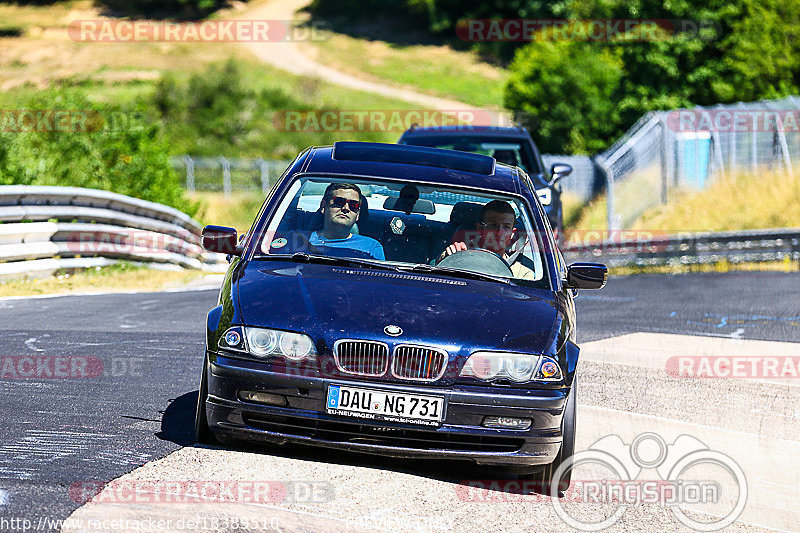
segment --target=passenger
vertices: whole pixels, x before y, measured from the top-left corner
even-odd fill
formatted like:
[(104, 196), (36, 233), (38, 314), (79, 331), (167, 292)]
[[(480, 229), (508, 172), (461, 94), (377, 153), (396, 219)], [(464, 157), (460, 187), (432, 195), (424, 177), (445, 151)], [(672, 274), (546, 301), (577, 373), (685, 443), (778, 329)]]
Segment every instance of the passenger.
[[(509, 203), (499, 200), (492, 200), (482, 207), (480, 221), (476, 225), (474, 232), (457, 231), (452, 242), (435, 261), (438, 263), (448, 256), (461, 251), (472, 249), (485, 249), (496, 253), (509, 263), (514, 277), (521, 278), (535, 278), (533, 261), (519, 252), (525, 242), (525, 238), (514, 240), (518, 233), (515, 228), (516, 216), (513, 208)], [(513, 244), (517, 251), (510, 250)]]
[[(359, 218), (361, 207), (361, 191), (357, 185), (346, 183), (332, 183), (327, 187), (320, 205), (323, 216), (323, 228), (319, 231), (312, 232), (308, 240), (310, 244), (316, 247), (324, 247), (340, 250), (354, 250), (374, 259), (385, 260), (383, 247), (376, 239), (352, 233), (352, 228)], [(344, 252), (335, 255), (348, 255)]]

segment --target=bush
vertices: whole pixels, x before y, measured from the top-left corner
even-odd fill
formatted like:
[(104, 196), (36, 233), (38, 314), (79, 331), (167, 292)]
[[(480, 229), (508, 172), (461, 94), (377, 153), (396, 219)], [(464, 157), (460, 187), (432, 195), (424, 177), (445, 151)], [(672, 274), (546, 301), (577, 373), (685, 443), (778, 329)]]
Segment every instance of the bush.
[(118, 15), (137, 17), (161, 19), (171, 19), (194, 20), (203, 18), (217, 10), (228, 6), (228, 0), (97, 0), (97, 4)]
[(11, 111), (4, 114), (4, 123), (0, 130), (0, 184), (52, 185), (85, 187), (106, 190), (172, 206), (193, 216), (198, 206), (184, 199), (181, 184), (168, 159), (168, 146), (159, 124), (148, 120), (140, 109), (125, 109), (93, 103), (75, 91), (52, 90), (42, 92), (20, 104), (20, 109), (43, 112), (65, 111), (78, 120), (71, 128), (22, 127), (17, 119), (21, 116)]
[(269, 87), (257, 90), (248, 84), (240, 63), (232, 59), (221, 65), (212, 65), (206, 72), (194, 75), (187, 81), (181, 81), (169, 75), (159, 80), (152, 100), (144, 101), (143, 105), (156, 109), (171, 142), (172, 153), (176, 155), (188, 154), (196, 156), (261, 157), (268, 159), (292, 159), (307, 146), (329, 144), (347, 137), (358, 140), (387, 141), (383, 132), (359, 131), (344, 133), (337, 131), (286, 131), (280, 127), (280, 113), (291, 111), (336, 110), (317, 100), (318, 79), (302, 77), (297, 81), (297, 89), (290, 93), (279, 87)]

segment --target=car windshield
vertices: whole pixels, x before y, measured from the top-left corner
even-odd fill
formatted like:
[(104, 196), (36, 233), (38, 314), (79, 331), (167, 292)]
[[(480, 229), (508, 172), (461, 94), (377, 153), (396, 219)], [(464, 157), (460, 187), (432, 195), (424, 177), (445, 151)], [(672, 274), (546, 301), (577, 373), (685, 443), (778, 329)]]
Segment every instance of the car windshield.
[(424, 136), (420, 135), (404, 139), (407, 144), (476, 153), (493, 157), (499, 162), (519, 167), (529, 174), (535, 175), (542, 172), (529, 147), (521, 140), (505, 137), (454, 135), (444, 135)]
[(263, 216), (270, 217), (266, 230), (258, 241), (254, 258), (262, 259), (291, 256), (305, 260), (344, 259), (381, 268), (421, 271), (434, 275), (473, 275), (508, 282), (549, 288), (540, 241), (542, 237), (524, 203), (517, 197), (448, 187), (397, 183), (360, 177), (344, 179), (330, 177), (300, 176), (295, 181), (272, 214), (266, 212)]

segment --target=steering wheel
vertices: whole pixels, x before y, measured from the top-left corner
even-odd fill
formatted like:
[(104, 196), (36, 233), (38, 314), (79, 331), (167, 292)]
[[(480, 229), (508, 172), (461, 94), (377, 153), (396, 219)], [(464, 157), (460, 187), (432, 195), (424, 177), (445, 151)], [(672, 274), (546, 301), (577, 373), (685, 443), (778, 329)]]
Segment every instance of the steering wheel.
[(451, 268), (455, 268), (497, 276), (504, 277), (509, 277), (513, 276), (512, 270), (508, 263), (502, 256), (490, 250), (481, 248), (462, 250), (447, 256), (436, 265)]

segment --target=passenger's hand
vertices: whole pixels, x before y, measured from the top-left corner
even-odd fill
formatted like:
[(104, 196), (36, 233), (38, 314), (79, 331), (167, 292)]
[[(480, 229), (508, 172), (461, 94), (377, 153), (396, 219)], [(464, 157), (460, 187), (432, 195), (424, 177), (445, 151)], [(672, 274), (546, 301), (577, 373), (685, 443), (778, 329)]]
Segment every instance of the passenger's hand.
[(444, 258), (448, 256), (456, 253), (460, 251), (464, 251), (468, 249), (466, 243), (462, 242), (455, 242), (447, 247), (437, 259), (436, 262), (437, 263), (444, 259)]

